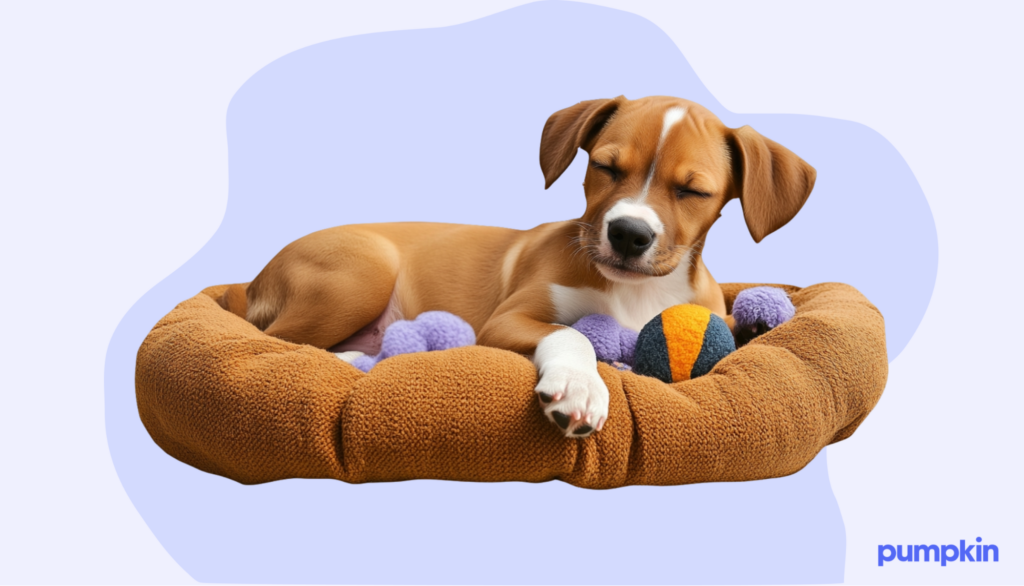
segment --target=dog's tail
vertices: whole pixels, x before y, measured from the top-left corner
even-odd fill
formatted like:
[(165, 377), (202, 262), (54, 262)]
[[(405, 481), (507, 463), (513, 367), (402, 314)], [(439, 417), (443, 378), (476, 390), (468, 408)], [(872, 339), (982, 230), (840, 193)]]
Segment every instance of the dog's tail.
[(220, 306), (226, 310), (246, 320), (248, 306), (247, 297), (247, 287), (248, 283), (244, 284), (234, 284), (229, 286), (217, 300)]

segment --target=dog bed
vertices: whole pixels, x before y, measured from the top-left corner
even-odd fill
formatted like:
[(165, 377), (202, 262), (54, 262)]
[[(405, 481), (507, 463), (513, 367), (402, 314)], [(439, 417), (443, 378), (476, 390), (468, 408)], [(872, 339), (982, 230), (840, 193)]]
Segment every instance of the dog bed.
[[(801, 470), (826, 445), (850, 437), (877, 402), (885, 386), (888, 366), (882, 314), (850, 285), (827, 283), (804, 288), (786, 287), (797, 310), (795, 318), (726, 357), (706, 376), (672, 385), (600, 364), (599, 371), (610, 391), (609, 418), (603, 430), (584, 440), (566, 438), (544, 418), (534, 392), (537, 371), (526, 357), (507, 351), (479, 346), (391, 357), (365, 374), (326, 351), (271, 338), (215, 302), (227, 286), (213, 287), (178, 305), (153, 328), (138, 352), (136, 372), (137, 400), (141, 419), (154, 441), (170, 455), (197, 468), (249, 484), (292, 478), (331, 478), (353, 483), (418, 479), (543, 482), (556, 479), (585, 488), (751, 480), (785, 476)], [(728, 307), (739, 291), (754, 284), (725, 284)]]

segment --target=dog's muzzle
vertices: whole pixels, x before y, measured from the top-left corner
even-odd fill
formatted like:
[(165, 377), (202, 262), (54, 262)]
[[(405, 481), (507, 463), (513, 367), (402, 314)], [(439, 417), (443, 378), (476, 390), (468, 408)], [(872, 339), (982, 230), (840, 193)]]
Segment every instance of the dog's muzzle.
[(645, 221), (636, 218), (624, 217), (613, 220), (608, 224), (607, 236), (613, 250), (622, 255), (624, 259), (628, 259), (641, 256), (652, 246), (655, 238), (655, 233)]

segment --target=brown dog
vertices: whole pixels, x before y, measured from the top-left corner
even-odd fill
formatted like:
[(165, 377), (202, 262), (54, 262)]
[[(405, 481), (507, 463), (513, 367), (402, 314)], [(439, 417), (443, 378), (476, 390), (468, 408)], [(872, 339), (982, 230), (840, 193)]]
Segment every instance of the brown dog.
[(551, 115), (543, 130), (539, 159), (548, 187), (566, 170), (581, 147), (591, 155), (585, 180), (586, 212), (579, 220), (545, 224), (527, 231), (463, 225), (412, 223), (343, 226), (319, 231), (287, 245), (248, 286), (229, 289), (220, 303), (275, 337), (346, 353), (338, 356), (348, 360), (358, 351), (377, 354), (384, 327), (398, 319), (411, 319), (423, 311), (444, 310), (464, 318), (477, 332), (478, 343), (531, 355), (540, 373), (536, 391), (547, 416), (571, 437), (584, 437), (604, 426), (609, 392), (597, 372), (595, 352), (586, 337), (565, 325), (591, 313), (603, 313), (636, 330), (666, 308), (681, 303), (699, 303), (724, 317), (726, 309), (721, 289), (702, 262), (701, 254), (708, 231), (729, 199), (740, 198), (749, 232), (757, 242), (792, 219), (810, 195), (816, 171), (790, 151), (748, 127), (729, 129), (701, 105), (673, 97), (652, 97), (631, 101), (623, 97), (583, 102)]

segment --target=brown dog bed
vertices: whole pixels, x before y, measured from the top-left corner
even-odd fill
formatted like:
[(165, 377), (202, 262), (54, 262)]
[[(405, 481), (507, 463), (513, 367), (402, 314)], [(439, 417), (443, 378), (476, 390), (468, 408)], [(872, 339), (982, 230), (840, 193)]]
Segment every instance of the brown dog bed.
[[(664, 485), (771, 478), (792, 474), (807, 465), (824, 446), (849, 437), (877, 402), (885, 386), (888, 365), (882, 315), (857, 290), (844, 284), (827, 283), (801, 289), (788, 287), (797, 311), (795, 318), (723, 359), (707, 376), (672, 385), (602, 365), (598, 368), (612, 395), (605, 429), (584, 440), (566, 438), (544, 418), (533, 390), (537, 374), (530, 360), (508, 351), (478, 346), (392, 357), (364, 374), (326, 351), (276, 340), (220, 307), (215, 299), (226, 287), (212, 287), (177, 306), (154, 327), (139, 349), (135, 384), (140, 417), (152, 437), (168, 454), (199, 469), (249, 484), (289, 478), (332, 478), (352, 483), (421, 479), (540, 482), (557, 479), (585, 488), (607, 488), (637, 484)], [(738, 291), (753, 285), (723, 284), (729, 308)]]

